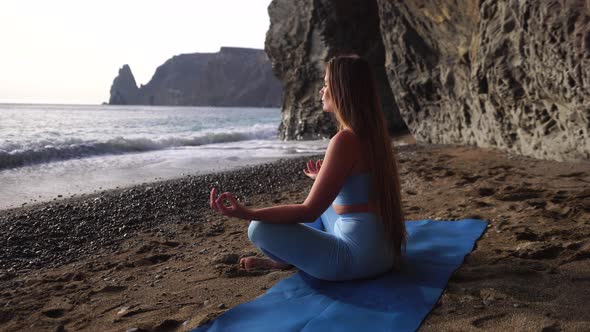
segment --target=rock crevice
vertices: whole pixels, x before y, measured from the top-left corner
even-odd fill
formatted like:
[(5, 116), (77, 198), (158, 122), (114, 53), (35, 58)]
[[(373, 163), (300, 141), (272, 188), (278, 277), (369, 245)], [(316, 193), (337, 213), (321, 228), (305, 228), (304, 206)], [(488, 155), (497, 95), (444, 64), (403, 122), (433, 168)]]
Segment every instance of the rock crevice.
[(381, 89), (382, 103), (391, 131), (396, 131), (405, 127), (398, 110), (384, 70), (384, 51), (379, 30), (379, 15), (376, 2), (360, 0), (347, 1), (323, 0), (309, 0), (294, 2), (287, 0), (275, 0), (268, 7), (271, 23), (266, 39), (265, 49), (271, 60), (275, 72), (284, 85), (284, 92), (282, 112), (283, 116), (279, 130), (282, 139), (305, 139), (328, 137), (337, 131), (334, 119), (328, 114), (323, 113), (319, 93), (323, 83), (326, 62), (332, 57), (339, 54), (357, 54), (369, 59), (372, 64)]

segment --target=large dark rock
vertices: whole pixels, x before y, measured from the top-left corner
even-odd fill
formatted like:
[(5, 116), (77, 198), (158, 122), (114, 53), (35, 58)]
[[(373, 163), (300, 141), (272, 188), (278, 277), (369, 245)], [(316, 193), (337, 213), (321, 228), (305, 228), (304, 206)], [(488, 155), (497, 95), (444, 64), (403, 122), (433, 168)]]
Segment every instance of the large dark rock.
[(345, 1), (333, 0), (305, 1), (274, 0), (268, 8), (271, 21), (270, 29), (267, 34), (265, 49), (273, 64), (273, 69), (284, 85), (284, 92), (282, 112), (283, 116), (279, 130), (282, 138), (293, 139), (305, 139), (331, 136), (336, 130), (335, 121), (330, 115), (323, 113), (319, 93), (323, 83), (326, 63), (333, 55), (356, 53), (370, 60), (380, 83), (384, 110), (389, 122), (389, 128), (394, 131), (405, 127), (398, 111), (384, 71), (384, 51), (379, 30), (379, 20), (377, 4), (373, 1), (357, 0)]
[(130, 65), (125, 64), (119, 71), (118, 76), (114, 80), (110, 90), (110, 97), (109, 104), (120, 104), (124, 105), (129, 104), (134, 104), (138, 103), (138, 95), (139, 91), (134, 77), (129, 66)]
[(590, 158), (590, 4), (586, 1), (497, 1), (493, 0), (433, 1), (409, 1), (378, 0), (381, 18), (381, 29), (386, 52), (386, 69), (393, 92), (406, 123), (419, 141), (439, 143), (457, 143), (499, 148), (539, 158), (562, 160), (586, 160)]
[[(325, 61), (333, 55), (342, 52), (355, 52), (369, 58), (381, 78), (384, 70), (388, 80), (380, 80), (384, 91), (390, 90), (392, 95), (384, 94), (385, 103), (396, 103), (411, 132), (422, 142), (466, 144), (499, 148), (534, 157), (561, 160), (589, 160), (590, 154), (590, 2), (582, 0), (539, 1), (529, 0), (464, 0), (454, 1), (432, 0), (367, 0), (363, 1), (311, 0), (302, 1), (274, 0), (269, 7), (271, 26), (267, 35), (266, 48), (276, 73), (285, 86), (281, 132), (284, 137), (295, 139), (325, 134), (334, 129), (321, 113), (317, 92), (321, 85)], [(395, 114), (396, 106), (387, 105), (388, 114)]]
[[(177, 55), (167, 61), (158, 68), (150, 81), (138, 89), (128, 66), (124, 66), (112, 85), (110, 104), (176, 105), (197, 106), (240, 106), (263, 107), (280, 107), (282, 88), (280, 82), (273, 74), (270, 62), (264, 51), (253, 49), (222, 47), (219, 53), (198, 53)], [(135, 91), (130, 86), (132, 81)]]

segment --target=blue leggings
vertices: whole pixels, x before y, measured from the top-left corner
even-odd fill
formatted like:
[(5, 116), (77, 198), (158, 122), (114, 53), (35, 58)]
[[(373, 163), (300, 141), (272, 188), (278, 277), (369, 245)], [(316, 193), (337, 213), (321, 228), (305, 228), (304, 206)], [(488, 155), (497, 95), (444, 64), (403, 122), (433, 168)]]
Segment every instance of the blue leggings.
[(256, 221), (251, 222), (248, 231), (249, 238), (261, 251), (274, 260), (290, 264), (318, 279), (331, 280), (349, 280), (374, 276), (387, 271), (393, 267), (393, 256), (385, 238), (383, 226), (373, 213), (352, 213), (337, 215), (331, 206), (318, 219), (311, 223), (287, 224), (275, 224)]

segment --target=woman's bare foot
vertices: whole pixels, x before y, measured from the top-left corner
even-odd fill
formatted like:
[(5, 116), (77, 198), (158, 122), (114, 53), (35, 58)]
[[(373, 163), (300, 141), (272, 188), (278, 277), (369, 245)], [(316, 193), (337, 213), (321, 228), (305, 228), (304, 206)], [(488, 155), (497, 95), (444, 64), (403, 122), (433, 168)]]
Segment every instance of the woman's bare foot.
[(290, 268), (293, 266), (288, 264), (271, 260), (273, 259), (252, 256), (250, 257), (245, 257), (240, 260), (240, 267), (248, 271), (250, 270), (271, 269), (276, 269), (285, 270)]

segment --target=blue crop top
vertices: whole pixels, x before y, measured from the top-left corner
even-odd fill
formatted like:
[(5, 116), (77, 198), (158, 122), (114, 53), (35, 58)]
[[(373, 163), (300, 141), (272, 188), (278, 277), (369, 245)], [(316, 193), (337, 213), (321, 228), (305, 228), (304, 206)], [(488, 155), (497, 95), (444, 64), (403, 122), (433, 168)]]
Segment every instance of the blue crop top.
[(369, 202), (369, 190), (371, 178), (369, 173), (357, 173), (359, 174), (350, 175), (346, 180), (344, 184), (339, 193), (333, 202), (333, 204), (340, 205), (348, 205), (365, 204)]

